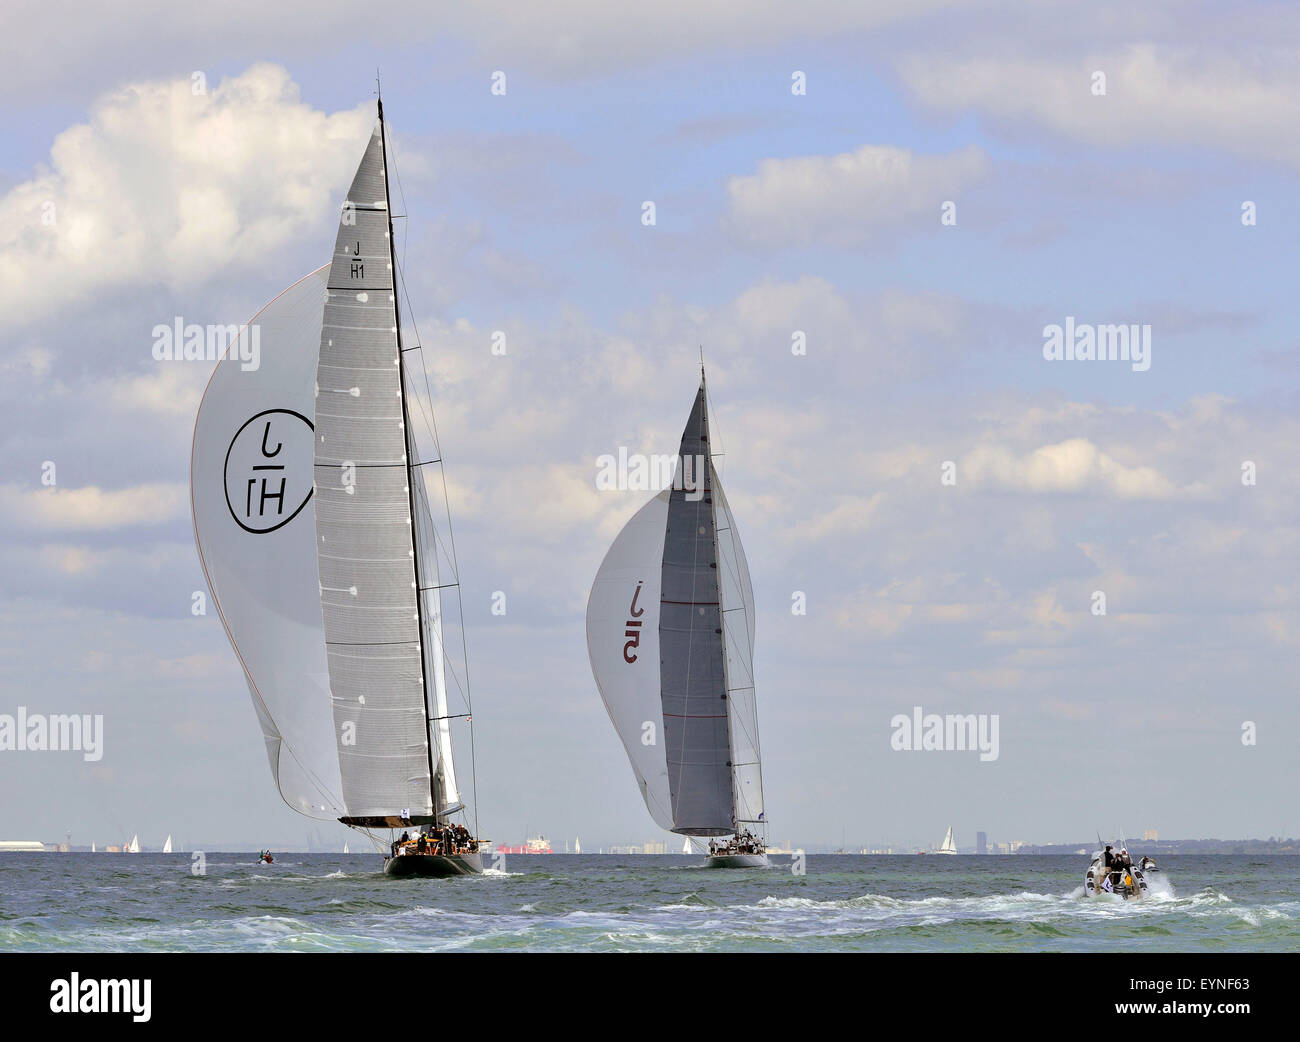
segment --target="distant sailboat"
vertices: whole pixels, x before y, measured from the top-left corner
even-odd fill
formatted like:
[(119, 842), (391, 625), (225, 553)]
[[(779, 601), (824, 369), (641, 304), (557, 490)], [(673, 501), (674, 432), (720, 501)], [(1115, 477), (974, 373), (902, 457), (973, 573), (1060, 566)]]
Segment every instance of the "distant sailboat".
[(96, 849), (96, 845), (94, 841), (92, 839), (92, 848), (91, 852), (93, 853), (97, 852)]
[(140, 853), (140, 848), (138, 834), (135, 834), (130, 841), (125, 847), (125, 852), (134, 853)]
[(580, 838), (575, 836), (574, 851), (575, 854), (581, 854)]
[(171, 834), (168, 835), (162, 848), (162, 853), (173, 853), (173, 842)]
[(350, 853), (348, 842), (345, 840), (342, 853), (346, 855)]
[(691, 845), (689, 839), (685, 839), (684, 841), (682, 853), (688, 855), (692, 853)]
[[(713, 466), (704, 369), (681, 442), (674, 487), (660, 492), (627, 522), (603, 560), (590, 593), (586, 619), (589, 657), (600, 694), (628, 755), (649, 813), (659, 826), (685, 836), (730, 838), (709, 848), (712, 867), (755, 867), (767, 864), (762, 840), (748, 829), (765, 824), (753, 667), (754, 603), (748, 567), (735, 522)], [(647, 727), (655, 728), (656, 740), (646, 741)]]
[(941, 847), (935, 852), (939, 854), (954, 855), (958, 853), (954, 838), (953, 829), (951, 825), (948, 828)]
[[(452, 754), (452, 724), (471, 724), (467, 672), (450, 670), (465, 709), (449, 709), (441, 597), (460, 597), (450, 525), (435, 529), (431, 503), (446, 493), (430, 413), (410, 390), (412, 379), (426, 380), (418, 349), (403, 334), (392, 224), (382, 101), (377, 122), (340, 213), (332, 263), (285, 290), (249, 324), (260, 336), (260, 365), (252, 370), (234, 361), (219, 363), (201, 402), (195, 426), (191, 484), (196, 543), (219, 614), (246, 674), (278, 789), (288, 806), (309, 817), (338, 820), (354, 828), (409, 830), (410, 846), (391, 843), (383, 871), (391, 875), (459, 875), (483, 871), (476, 837), (452, 818), (465, 812)], [(412, 418), (424, 421), (435, 450), (422, 455)]]

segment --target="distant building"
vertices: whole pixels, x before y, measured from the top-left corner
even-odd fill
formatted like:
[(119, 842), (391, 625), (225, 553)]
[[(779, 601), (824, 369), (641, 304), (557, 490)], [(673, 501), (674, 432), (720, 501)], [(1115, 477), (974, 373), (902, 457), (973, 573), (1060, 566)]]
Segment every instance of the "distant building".
[(45, 850), (46, 846), (41, 841), (0, 841), (0, 852), (40, 852)]
[(1146, 829), (1143, 833), (1143, 842), (1159, 842), (1158, 830), (1154, 829)]
[(980, 855), (984, 855), (988, 853), (987, 836), (985, 832), (980, 831), (976, 833), (976, 853)]

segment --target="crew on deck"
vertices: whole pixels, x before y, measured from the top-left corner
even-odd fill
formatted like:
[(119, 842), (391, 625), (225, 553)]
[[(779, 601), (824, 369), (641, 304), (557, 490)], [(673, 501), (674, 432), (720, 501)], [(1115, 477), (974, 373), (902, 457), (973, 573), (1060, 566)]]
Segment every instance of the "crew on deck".
[(409, 832), (404, 832), (399, 840), (392, 844), (392, 856), (396, 857), (408, 854), (431, 854), (446, 856), (478, 852), (478, 842), (465, 826), (449, 823), (444, 825), (430, 825), (422, 828), (415, 839), (410, 838)]
[(724, 856), (738, 854), (760, 854), (764, 852), (764, 847), (760, 840), (746, 828), (730, 839), (720, 843), (711, 839), (708, 848), (710, 856)]

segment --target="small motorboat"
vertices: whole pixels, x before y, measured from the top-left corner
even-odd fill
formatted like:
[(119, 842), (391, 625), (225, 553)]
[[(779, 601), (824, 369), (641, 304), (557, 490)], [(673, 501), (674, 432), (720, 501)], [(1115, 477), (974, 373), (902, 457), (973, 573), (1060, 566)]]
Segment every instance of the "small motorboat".
[(1120, 868), (1113, 868), (1108, 874), (1104, 866), (1104, 854), (1098, 850), (1094, 855), (1085, 876), (1084, 885), (1084, 893), (1088, 898), (1109, 894), (1122, 897), (1126, 900), (1137, 899), (1147, 896), (1148, 886), (1142, 870), (1131, 865)]

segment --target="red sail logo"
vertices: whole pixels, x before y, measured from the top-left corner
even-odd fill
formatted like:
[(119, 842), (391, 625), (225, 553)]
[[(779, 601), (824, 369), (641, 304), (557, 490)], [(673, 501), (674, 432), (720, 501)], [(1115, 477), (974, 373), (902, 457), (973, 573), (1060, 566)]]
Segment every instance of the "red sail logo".
[(639, 647), (642, 623), (639, 617), (644, 614), (645, 609), (637, 609), (637, 602), (642, 583), (638, 582), (632, 598), (629, 610), (630, 619), (626, 622), (625, 636), (632, 638), (624, 645), (623, 657), (629, 664), (633, 663), (638, 659), (633, 650)]

